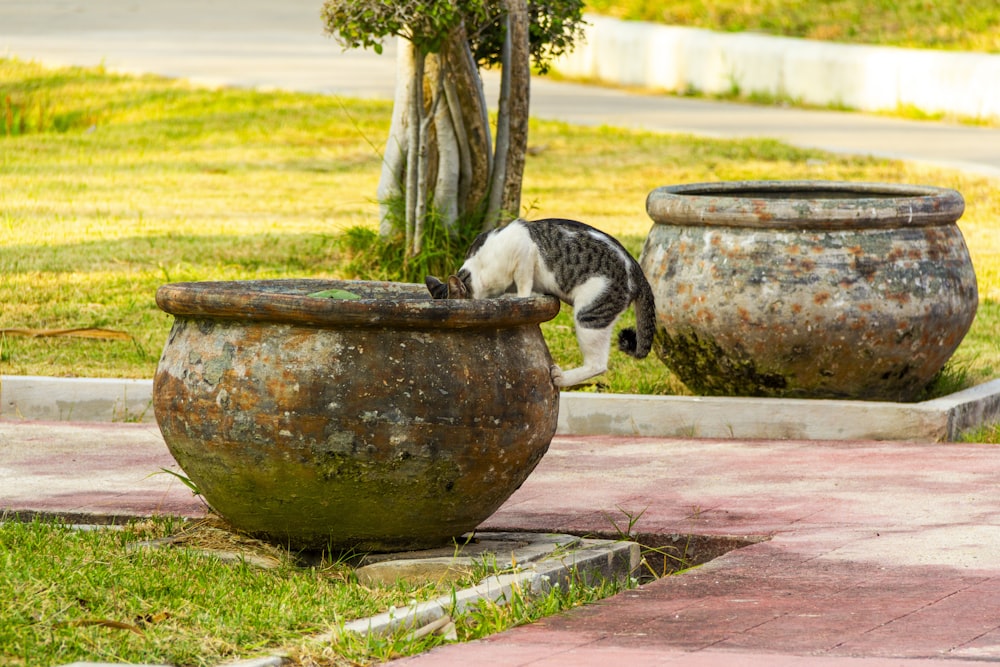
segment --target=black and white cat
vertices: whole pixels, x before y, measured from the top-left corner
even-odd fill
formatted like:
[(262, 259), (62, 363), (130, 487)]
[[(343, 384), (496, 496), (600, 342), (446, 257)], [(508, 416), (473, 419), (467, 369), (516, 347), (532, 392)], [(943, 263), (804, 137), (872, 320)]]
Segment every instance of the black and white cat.
[(575, 331), (584, 362), (580, 367), (564, 371), (557, 366), (552, 366), (552, 379), (556, 386), (569, 386), (581, 383), (607, 370), (613, 326), (623, 312), (635, 301), (637, 328), (621, 330), (618, 348), (635, 358), (645, 358), (650, 351), (655, 330), (654, 300), (651, 289), (638, 263), (614, 237), (575, 220), (545, 219), (531, 222), (515, 220), (505, 226), (479, 235), (468, 250), (464, 264), (446, 283), (432, 276), (426, 276), (427, 287), (434, 298), (486, 298), (497, 297), (514, 288), (518, 297), (526, 297), (533, 293), (552, 295), (574, 307)]

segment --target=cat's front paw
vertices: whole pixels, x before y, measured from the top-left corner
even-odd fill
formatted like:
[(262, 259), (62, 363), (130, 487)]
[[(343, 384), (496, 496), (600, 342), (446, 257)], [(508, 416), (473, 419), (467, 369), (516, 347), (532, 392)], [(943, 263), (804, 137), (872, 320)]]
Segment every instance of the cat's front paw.
[(557, 387), (561, 387), (566, 386), (565, 378), (561, 369), (558, 365), (554, 364), (550, 366), (550, 374), (553, 384)]

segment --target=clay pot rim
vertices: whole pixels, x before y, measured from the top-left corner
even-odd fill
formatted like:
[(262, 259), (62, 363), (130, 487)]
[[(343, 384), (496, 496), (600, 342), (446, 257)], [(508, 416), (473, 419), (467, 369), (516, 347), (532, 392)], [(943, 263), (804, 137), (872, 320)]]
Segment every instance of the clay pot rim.
[(956, 190), (934, 186), (868, 182), (808, 180), (752, 180), (748, 181), (725, 181), (665, 186), (654, 189), (647, 197), (647, 213), (655, 224), (746, 227), (801, 230), (881, 228), (934, 226), (955, 223), (964, 212), (964, 199)]
[[(516, 297), (476, 300), (433, 300), (424, 285), (394, 282), (322, 279), (273, 279), (267, 280), (181, 282), (161, 285), (156, 292), (156, 302), (160, 309), (177, 317), (280, 323), (321, 327), (325, 326), (382, 328), (387, 327), (430, 329), (499, 328), (518, 326), (551, 320), (559, 313), (560, 304), (556, 298), (547, 296)], [(363, 298), (352, 300), (307, 296), (312, 293), (331, 289), (341, 289), (357, 293)], [(370, 296), (379, 292), (399, 294), (391, 298)]]

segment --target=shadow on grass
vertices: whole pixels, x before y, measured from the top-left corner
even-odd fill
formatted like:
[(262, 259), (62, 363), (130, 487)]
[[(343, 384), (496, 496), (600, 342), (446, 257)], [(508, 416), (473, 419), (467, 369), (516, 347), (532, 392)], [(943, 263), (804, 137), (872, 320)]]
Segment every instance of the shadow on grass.
[[(100, 240), (54, 244), (46, 243), (0, 246), (0, 271), (6, 278), (16, 280), (17, 274), (117, 272), (125, 275), (136, 270), (154, 272), (166, 281), (185, 280), (239, 279), (242, 273), (247, 278), (259, 278), (268, 273), (276, 277), (293, 273), (301, 277), (334, 275), (340, 267), (339, 241), (337, 234), (297, 233), (259, 233), (255, 234), (185, 235), (165, 234), (131, 236), (110, 240)], [(171, 275), (174, 266), (178, 275)]]

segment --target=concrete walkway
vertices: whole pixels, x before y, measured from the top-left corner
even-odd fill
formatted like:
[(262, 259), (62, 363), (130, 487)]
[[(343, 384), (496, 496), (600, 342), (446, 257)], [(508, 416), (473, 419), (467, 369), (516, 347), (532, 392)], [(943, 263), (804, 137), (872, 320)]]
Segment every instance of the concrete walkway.
[[(964, 444), (932, 445), (866, 442), (758, 441), (558, 436), (529, 480), (482, 527), (489, 530), (551, 531), (614, 537), (636, 518), (632, 531), (642, 542), (669, 545), (693, 559), (726, 545), (747, 544), (685, 574), (662, 579), (596, 604), (472, 643), (450, 645), (401, 663), (417, 665), (670, 665), (728, 667), (734, 665), (889, 666), (920, 659), (919, 665), (962, 665), (967, 660), (1000, 660), (1000, 503), (1000, 447)], [(61, 516), (87, 522), (161, 514), (200, 517), (205, 508), (178, 480), (160, 469), (178, 470), (153, 424), (87, 424), (0, 421), (0, 511)]]

